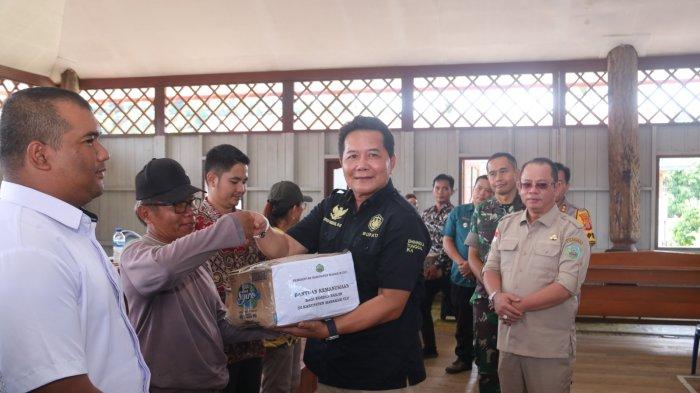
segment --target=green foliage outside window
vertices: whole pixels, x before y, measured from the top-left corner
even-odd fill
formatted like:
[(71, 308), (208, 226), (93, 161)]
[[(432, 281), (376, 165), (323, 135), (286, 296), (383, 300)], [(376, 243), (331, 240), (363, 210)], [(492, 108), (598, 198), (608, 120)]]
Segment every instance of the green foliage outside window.
[(683, 171), (681, 170), (673, 171), (670, 176), (666, 178), (666, 187), (670, 195), (670, 201), (668, 209), (668, 213), (669, 217), (680, 216), (680, 220), (673, 230), (673, 237), (679, 246), (692, 246), (695, 242), (697, 236), (699, 236), (700, 224), (700, 165), (688, 170)]

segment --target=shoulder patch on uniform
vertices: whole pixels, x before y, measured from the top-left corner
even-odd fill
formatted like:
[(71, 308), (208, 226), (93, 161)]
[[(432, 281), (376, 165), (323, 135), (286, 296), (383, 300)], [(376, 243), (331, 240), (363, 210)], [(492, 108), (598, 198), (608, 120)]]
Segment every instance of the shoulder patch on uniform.
[(584, 229), (584, 230), (589, 231), (587, 230), (592, 230), (592, 224), (589, 212), (585, 209), (578, 209), (576, 213), (576, 218), (582, 225)]
[(582, 245), (584, 244), (582, 240), (577, 237), (567, 237), (564, 242), (565, 244), (574, 243), (579, 243), (577, 244)]
[(576, 239), (578, 242), (570, 242), (565, 245), (563, 253), (566, 256), (571, 259), (578, 260), (582, 256), (582, 252), (581, 243), (580, 239)]

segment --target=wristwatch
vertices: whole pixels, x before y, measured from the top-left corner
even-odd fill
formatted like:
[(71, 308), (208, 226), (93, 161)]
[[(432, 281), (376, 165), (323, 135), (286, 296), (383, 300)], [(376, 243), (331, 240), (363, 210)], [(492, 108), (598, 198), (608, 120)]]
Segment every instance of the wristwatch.
[(324, 340), (328, 341), (331, 341), (336, 339), (340, 337), (339, 336), (334, 320), (331, 318), (324, 321), (328, 330), (329, 334), (329, 336)]
[(489, 306), (489, 307), (493, 309), (494, 307), (494, 299), (496, 295), (497, 294), (501, 292), (499, 290), (495, 290), (488, 296)]

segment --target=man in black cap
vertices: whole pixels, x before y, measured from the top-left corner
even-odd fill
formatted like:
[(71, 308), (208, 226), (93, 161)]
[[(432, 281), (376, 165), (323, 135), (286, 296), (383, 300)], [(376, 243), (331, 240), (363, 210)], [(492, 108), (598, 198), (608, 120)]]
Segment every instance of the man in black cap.
[(241, 246), (254, 235), (264, 233), (266, 226), (263, 216), (241, 211), (225, 215), (213, 225), (203, 230), (194, 231), (194, 222), (192, 210), (193, 195), (202, 191), (193, 186), (181, 165), (172, 159), (164, 158), (151, 160), (136, 176), (136, 214), (148, 229), (143, 238), (128, 245), (121, 256), (121, 280), (129, 306), (129, 318), (139, 338), (142, 353), (152, 373), (150, 392), (186, 392), (196, 390), (200, 392), (213, 392), (222, 389), (228, 383), (227, 361), (222, 344), (277, 336), (260, 330), (239, 330), (227, 323), (225, 308), (218, 295), (206, 263), (207, 259), (218, 249)]

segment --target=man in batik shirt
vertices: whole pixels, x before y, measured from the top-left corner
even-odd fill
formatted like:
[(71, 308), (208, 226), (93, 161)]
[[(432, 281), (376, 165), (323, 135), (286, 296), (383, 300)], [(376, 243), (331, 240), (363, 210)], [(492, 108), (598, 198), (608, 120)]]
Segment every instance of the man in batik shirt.
[[(249, 158), (233, 145), (222, 144), (212, 148), (207, 154), (205, 162), (205, 172), (207, 187), (207, 196), (194, 210), (195, 226), (197, 230), (210, 226), (226, 213), (233, 212), (246, 191), (248, 172)], [(222, 392), (251, 393), (258, 393), (260, 389), (264, 349), (262, 341), (251, 341), (228, 346), (225, 349), (229, 359), (229, 384)], [(230, 275), (237, 269), (260, 262), (261, 257), (254, 241), (239, 247), (220, 250), (209, 259), (214, 282), (224, 304)]]
[(425, 295), (422, 309), (423, 323), (421, 331), (423, 340), (423, 358), (433, 358), (437, 356), (434, 328), (431, 311), (434, 298), (438, 292), (442, 292), (444, 308), (449, 308), (449, 273), (451, 266), (451, 260), (444, 251), (442, 243), (443, 233), (443, 228), (448, 217), (454, 206), (450, 202), (454, 187), (454, 177), (444, 174), (439, 174), (433, 181), (433, 193), (436, 203), (424, 211), (421, 215), (430, 235), (432, 244), (424, 270), (425, 280)]

